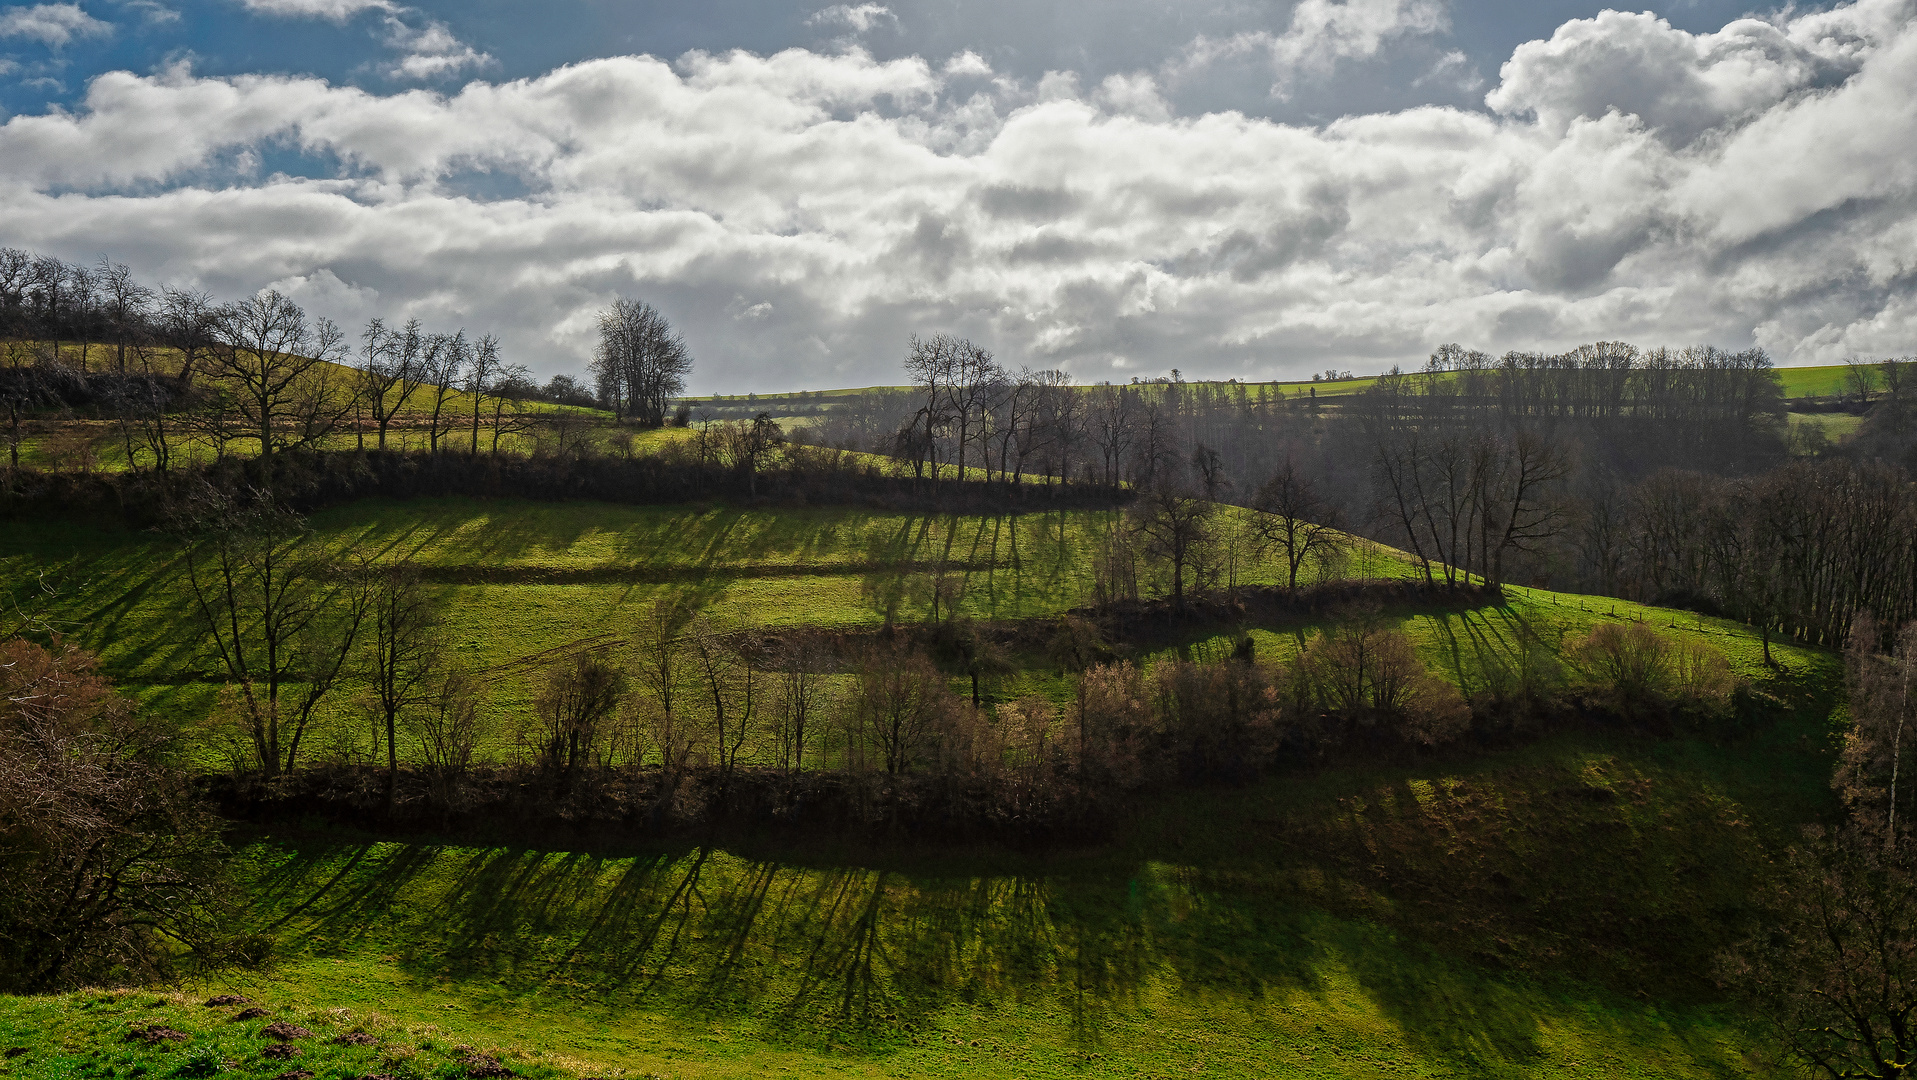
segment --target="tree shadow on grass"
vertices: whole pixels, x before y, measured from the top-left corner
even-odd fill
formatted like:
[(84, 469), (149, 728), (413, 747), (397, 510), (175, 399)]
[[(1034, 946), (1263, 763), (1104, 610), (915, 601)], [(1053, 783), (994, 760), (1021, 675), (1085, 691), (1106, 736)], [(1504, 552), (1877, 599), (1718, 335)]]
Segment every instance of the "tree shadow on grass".
[(624, 856), (406, 844), (351, 844), (291, 838), (271, 842), (281, 850), (251, 886), (291, 942), (318, 953), (382, 955), (424, 984), (443, 978), (490, 983), (508, 995), (536, 995), (555, 986), (590, 988), (591, 999), (609, 1009), (643, 1008), (759, 1024), (770, 1037), (802, 1044), (856, 1032), (875, 1053), (898, 1031), (953, 1006), (1028, 1001), (1059, 1009), (1082, 1046), (1098, 1046), (1165, 990), (1202, 1008), (1256, 1010), (1304, 995), (1334, 1001), (1359, 993), (1400, 1028), (1413, 1045), (1447, 1059), (1521, 1063), (1537, 1057), (1546, 1014), (1531, 991), (1361, 921), (1336, 919), (1268, 882), (1192, 875), (1152, 863), (1074, 873), (929, 874), (890, 868), (796, 865), (702, 848)]

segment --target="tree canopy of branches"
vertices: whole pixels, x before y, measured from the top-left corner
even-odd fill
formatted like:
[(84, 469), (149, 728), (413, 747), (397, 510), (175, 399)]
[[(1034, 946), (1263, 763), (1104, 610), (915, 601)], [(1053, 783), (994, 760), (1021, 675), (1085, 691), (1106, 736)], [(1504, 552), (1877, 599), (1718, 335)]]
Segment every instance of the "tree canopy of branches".
[(670, 400), (684, 392), (686, 375), (691, 371), (693, 361), (684, 341), (672, 328), (663, 314), (647, 302), (619, 298), (599, 315), (600, 340), (590, 365), (600, 400), (612, 406), (617, 417), (629, 417), (648, 427), (664, 426)]
[(342, 333), (328, 320), (311, 321), (301, 307), (276, 291), (266, 291), (221, 309), (215, 327), (217, 346), (208, 356), (208, 372), (230, 396), (239, 426), (257, 440), (264, 459), (287, 447), (314, 445), (331, 433), (351, 408), (356, 396), (340, 373), (345, 352)]
[(366, 573), (343, 571), (306, 547), (305, 521), (277, 503), (269, 492), (225, 493), (208, 487), (179, 510), (173, 526), (185, 545), (184, 561), (190, 591), (208, 643), (225, 675), (254, 765), (270, 776), (292, 769), (319, 705), (345, 675), (369, 609)]

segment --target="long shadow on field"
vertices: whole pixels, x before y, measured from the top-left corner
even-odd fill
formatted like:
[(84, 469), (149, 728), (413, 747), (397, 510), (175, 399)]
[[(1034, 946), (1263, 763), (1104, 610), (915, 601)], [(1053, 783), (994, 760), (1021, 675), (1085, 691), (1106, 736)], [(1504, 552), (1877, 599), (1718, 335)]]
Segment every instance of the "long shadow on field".
[(1275, 1022), (1258, 1004), (1296, 996), (1373, 998), (1414, 1039), (1441, 1049), (1520, 1061), (1535, 1051), (1541, 1022), (1519, 990), (1506, 989), (1365, 924), (1334, 920), (1269, 887), (1208, 883), (1148, 863), (1093, 876), (936, 876), (862, 867), (802, 867), (703, 848), (626, 857), (396, 843), (366, 844), (297, 839), (259, 845), (274, 852), (252, 884), (267, 923), (308, 952), (386, 956), (421, 983), (447, 977), (527, 996), (555, 986), (586, 989), (604, 1008), (647, 1008), (763, 1022), (780, 1031), (891, 1030), (954, 1005), (1038, 999), (1061, 1011), (1083, 1044), (1097, 1046), (1115, 1020), (1131, 1019), (1165, 993), (1201, 1009), (1230, 1011), (1254, 1027)]

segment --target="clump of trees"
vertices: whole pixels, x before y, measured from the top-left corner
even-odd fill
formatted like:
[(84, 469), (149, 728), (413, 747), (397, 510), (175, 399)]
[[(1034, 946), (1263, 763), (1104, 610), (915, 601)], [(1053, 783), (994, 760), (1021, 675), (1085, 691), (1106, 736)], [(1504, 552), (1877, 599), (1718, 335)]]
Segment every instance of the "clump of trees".
[(599, 315), (600, 340), (590, 365), (599, 401), (610, 404), (617, 418), (630, 417), (646, 427), (664, 426), (670, 403), (684, 392), (685, 378), (692, 368), (691, 355), (682, 337), (675, 332), (661, 312), (645, 302), (619, 298)]

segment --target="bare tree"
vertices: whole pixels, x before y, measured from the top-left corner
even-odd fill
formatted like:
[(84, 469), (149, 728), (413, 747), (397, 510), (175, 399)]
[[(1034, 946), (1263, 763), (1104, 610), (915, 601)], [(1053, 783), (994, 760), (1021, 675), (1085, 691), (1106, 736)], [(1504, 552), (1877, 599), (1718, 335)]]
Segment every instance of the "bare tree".
[(442, 437), (449, 435), (460, 419), (451, 408), (468, 364), (471, 351), (462, 329), (452, 335), (438, 334), (431, 336), (421, 358), (423, 376), (431, 389), (431, 410), (429, 414), (429, 448), (432, 453), (438, 454)]
[(320, 703), (340, 681), (369, 610), (363, 575), (339, 573), (306, 547), (305, 522), (261, 491), (241, 500), (207, 488), (176, 518), (175, 527), (187, 544), (184, 561), (190, 590), (210, 643), (238, 697), (238, 704), (257, 766), (270, 777), (295, 768), (301, 743)]
[(209, 375), (229, 385), (242, 424), (258, 440), (263, 458), (289, 446), (312, 445), (329, 433), (349, 410), (355, 397), (345, 388), (338, 364), (344, 358), (342, 334), (328, 319), (310, 322), (302, 308), (274, 290), (251, 297), (220, 310), (216, 331), (219, 346), (208, 356)]
[(614, 409), (616, 418), (629, 417), (648, 427), (664, 426), (669, 401), (684, 392), (685, 380), (693, 362), (683, 338), (674, 332), (664, 315), (648, 303), (620, 297), (599, 315), (600, 341), (591, 364), (600, 398)]
[(830, 706), (827, 673), (830, 659), (819, 645), (809, 638), (801, 638), (780, 647), (775, 655), (775, 696), (772, 704), (774, 737), (776, 742), (779, 768), (795, 774), (802, 771), (809, 739), (815, 736), (819, 722)]
[(359, 400), (372, 412), (377, 431), (376, 449), (386, 450), (388, 431), (395, 418), (403, 411), (424, 380), (421, 359), (423, 337), (418, 320), (412, 320), (401, 330), (389, 329), (381, 318), (373, 318), (363, 332), (359, 368)]
[(921, 403), (897, 435), (895, 453), (914, 464), (915, 477), (922, 478), (928, 465), (936, 481), (939, 467), (938, 438), (954, 422), (949, 403), (949, 388), (958, 376), (961, 342), (947, 335), (939, 334), (924, 340), (914, 334), (909, 340), (909, 350), (904, 366)]
[(862, 660), (858, 674), (858, 696), (854, 709), (858, 732), (877, 750), (887, 773), (906, 772), (945, 710), (951, 706), (951, 693), (944, 676), (930, 660), (899, 639), (891, 643), (872, 646)]
[(214, 345), (218, 319), (218, 308), (209, 294), (199, 290), (177, 289), (169, 286), (163, 288), (160, 299), (160, 329), (163, 340), (179, 352), (181, 363), (176, 378), (183, 383), (191, 383), (202, 359)]
[(683, 702), (688, 663), (681, 637), (681, 629), (687, 617), (680, 604), (661, 598), (655, 603), (633, 648), (632, 666), (641, 687), (650, 699), (652, 740), (660, 748), (662, 768), (670, 775), (683, 768), (696, 741), (692, 726), (684, 715)]
[(498, 455), (502, 437), (523, 433), (531, 429), (536, 417), (526, 406), (535, 391), (528, 368), (519, 364), (508, 364), (501, 367), (496, 378), (491, 385), (491, 430), (489, 453)]
[(1169, 485), (1159, 485), (1145, 492), (1128, 513), (1130, 529), (1147, 556), (1170, 567), (1172, 574), (1172, 596), (1175, 603), (1183, 604), (1187, 580), (1197, 580), (1206, 565), (1213, 540), (1213, 520), (1217, 505)]
[(722, 786), (733, 775), (764, 699), (761, 676), (748, 649), (736, 649), (722, 638), (705, 615), (695, 617), (685, 636), (686, 653), (705, 697), (711, 727), (709, 743), (717, 760)]
[(1253, 526), (1262, 547), (1279, 550), (1286, 563), (1288, 588), (1297, 589), (1300, 569), (1308, 562), (1325, 565), (1342, 553), (1346, 545), (1345, 535), (1339, 531), (1336, 508), (1320, 495), (1314, 481), (1300, 472), (1288, 455), (1280, 468), (1257, 492), (1252, 505), (1258, 514)]
[(101, 289), (102, 311), (115, 348), (113, 371), (126, 374), (128, 352), (147, 331), (154, 294), (152, 289), (137, 281), (129, 268), (102, 258), (94, 273)]
[(1911, 847), (1886, 850), (1875, 830), (1854, 825), (1833, 830), (1811, 829), (1805, 842), (1787, 852), (1760, 909), (1769, 916), (1758, 934), (1739, 945), (1726, 960), (1719, 976), (1767, 1019), (1787, 1051), (1808, 1073), (1836, 1080), (1902, 1080), (1917, 1061), (1917, 1029), (1909, 1022), (1917, 1012), (1917, 872)]
[(369, 569), (367, 631), (369, 654), (366, 675), (379, 733), (384, 735), (388, 770), (385, 799), (390, 807), (395, 795), (399, 763), (398, 738), (402, 717), (431, 701), (435, 693), (434, 678), (442, 665), (438, 606), (422, 582), (419, 568), (410, 561)]
[(552, 667), (535, 696), (528, 742), (538, 768), (565, 787), (580, 769), (590, 764), (605, 724), (615, 716), (627, 690), (626, 675), (591, 650), (581, 650)]
[(447, 805), (468, 771), (484, 735), (481, 686), (470, 674), (456, 668), (445, 672), (430, 684), (422, 707), (415, 712), (414, 730), (420, 753), (421, 767), (441, 804)]
[(30, 993), (113, 979), (156, 979), (180, 948), (208, 945), (220, 937), (225, 877), (219, 821), (201, 808), (188, 778), (175, 765), (167, 727), (144, 718), (99, 675), (93, 656), (59, 644), (50, 650), (16, 638), (0, 643), (0, 991)]
[(756, 497), (756, 482), (758, 473), (785, 442), (785, 436), (779, 425), (773, 421), (769, 413), (761, 412), (751, 421), (726, 425), (722, 430), (722, 439), (727, 455), (734, 467), (746, 474), (750, 496)]
[(465, 390), (471, 398), (471, 440), (469, 454), (474, 457), (478, 455), (481, 421), (485, 411), (483, 406), (487, 396), (496, 394), (512, 366), (504, 364), (499, 354), (497, 337), (489, 334), (479, 340), (473, 350), (465, 377)]

